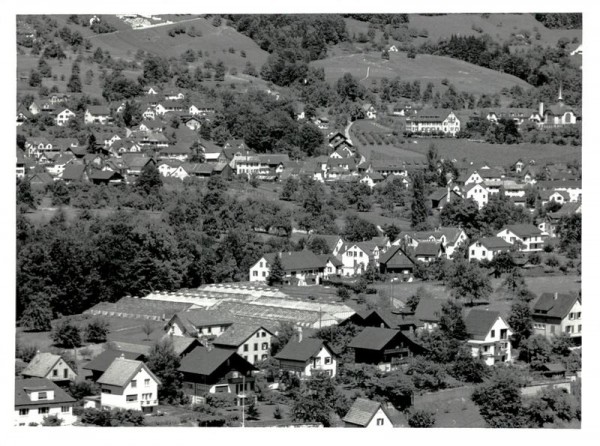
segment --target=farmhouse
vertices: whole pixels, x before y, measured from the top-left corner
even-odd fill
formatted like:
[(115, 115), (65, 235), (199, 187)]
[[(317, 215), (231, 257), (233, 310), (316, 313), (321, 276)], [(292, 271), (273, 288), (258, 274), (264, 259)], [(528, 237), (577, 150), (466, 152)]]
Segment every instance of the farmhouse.
[(105, 106), (88, 106), (85, 113), (84, 118), (85, 124), (92, 124), (96, 123), (104, 125), (109, 123), (112, 118), (110, 116), (110, 110)]
[(299, 285), (318, 284), (323, 277), (325, 268), (325, 262), (320, 257), (307, 250), (302, 251), (266, 254), (251, 267), (249, 273), (250, 282), (259, 281), (267, 281), (276, 255), (279, 257), (285, 274), (285, 281), (289, 283), (296, 283)]
[(56, 116), (55, 121), (57, 126), (64, 126), (69, 120), (70, 119), (76, 116), (76, 114), (70, 110), (66, 108), (61, 108), (56, 114)]
[(223, 333), (218, 336), (213, 342), (214, 346), (224, 349), (230, 349), (235, 351), (247, 361), (251, 364), (256, 364), (268, 358), (270, 355), (272, 341), (275, 336), (271, 331), (260, 325), (254, 324), (248, 324), (236, 323), (231, 326)]
[(423, 109), (414, 116), (408, 116), (406, 119), (406, 131), (413, 133), (442, 133), (454, 136), (461, 130), (461, 123), (460, 121), (453, 111), (442, 109)]
[(379, 266), (381, 274), (392, 274), (399, 275), (403, 281), (411, 282), (413, 279), (413, 274), (416, 267), (415, 261), (408, 255), (405, 252), (400, 245), (393, 246), (384, 253), (379, 256)]
[(44, 378), (59, 384), (67, 384), (77, 378), (77, 375), (73, 369), (63, 360), (61, 356), (46, 352), (42, 353), (38, 352), (25, 368), (21, 371), (21, 375), (25, 378)]
[(526, 224), (517, 224), (515, 225), (509, 225), (496, 234), (497, 236), (507, 242), (518, 247), (519, 251), (527, 252), (542, 251), (544, 244), (544, 239), (545, 235), (540, 229), (535, 226)]
[(444, 299), (439, 299), (428, 297), (421, 297), (415, 309), (414, 317), (416, 321), (418, 330), (431, 331), (439, 327), (440, 318), (442, 314), (442, 307), (447, 301)]

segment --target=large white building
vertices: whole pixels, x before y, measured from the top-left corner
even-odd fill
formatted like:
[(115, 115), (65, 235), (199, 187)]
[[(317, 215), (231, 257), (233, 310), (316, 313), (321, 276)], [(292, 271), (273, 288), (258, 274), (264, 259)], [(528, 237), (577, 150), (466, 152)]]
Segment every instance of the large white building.
[(71, 425), (77, 420), (73, 413), (72, 408), (76, 400), (59, 387), (53, 382), (45, 378), (29, 378), (15, 380), (15, 405), (14, 426), (41, 425), (44, 421), (44, 417), (55, 416), (62, 420), (62, 425)]
[(521, 252), (529, 252), (542, 251), (543, 249), (545, 235), (540, 229), (533, 225), (529, 224), (517, 224), (507, 226), (497, 233), (497, 236), (512, 245), (516, 244)]
[(441, 132), (454, 136), (460, 131), (461, 127), (460, 121), (453, 111), (442, 109), (425, 109), (413, 116), (406, 117), (406, 131), (410, 132), (433, 133)]

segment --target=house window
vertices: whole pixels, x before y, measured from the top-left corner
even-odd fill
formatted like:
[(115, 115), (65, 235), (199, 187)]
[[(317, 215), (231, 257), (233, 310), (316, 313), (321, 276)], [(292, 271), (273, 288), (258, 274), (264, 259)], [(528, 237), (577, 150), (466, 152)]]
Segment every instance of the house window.
[(485, 351), (483, 352), (488, 352), (489, 350), (489, 346), (485, 345), (487, 346), (484, 346), (483, 350)]
[(63, 369), (63, 376), (65, 379), (68, 378), (68, 369), (64, 368), (66, 369)]
[(63, 406), (61, 407), (61, 411), (62, 413), (66, 413), (70, 412), (70, 406)]
[(553, 325), (551, 325), (550, 330), (553, 335), (555, 332), (555, 326)]
[(20, 409), (19, 411), (19, 415), (21, 416), (25, 416), (29, 414), (29, 409)]
[(129, 402), (133, 402), (138, 400), (138, 396), (137, 394), (133, 394), (131, 395), (127, 395), (126, 397), (126, 401)]
[(259, 338), (260, 336), (260, 332), (257, 332), (256, 337)]
[(582, 325), (578, 325), (578, 333), (581, 333), (582, 331)]
[(103, 388), (101, 391), (101, 393), (107, 394), (111, 394), (113, 392), (109, 389)]
[(258, 355), (254, 355), (254, 362), (255, 364), (258, 360)]
[(254, 351), (258, 351), (258, 343), (254, 343)]
[(262, 331), (264, 332), (261, 332), (261, 336), (264, 337), (266, 337), (266, 332)]
[(136, 380), (132, 380), (131, 383), (131, 388), (136, 388), (137, 386), (137, 382)]
[(475, 249), (471, 250), (471, 255), (475, 255), (475, 250), (473, 250)]
[(572, 329), (573, 327), (569, 325), (570, 326), (566, 326), (566, 333), (571, 333), (572, 331)]
[(248, 346), (249, 345), (245, 344), (244, 345), (243, 351), (246, 352), (248, 351)]
[(248, 356), (246, 355), (244, 355), (243, 358), (247, 361), (248, 360)]
[(384, 420), (383, 418), (379, 418), (375, 421), (377, 422), (377, 426), (383, 426), (384, 424)]
[(326, 364), (327, 365), (332, 363), (332, 358), (330, 357), (325, 357), (324, 360), (324, 364)]
[(212, 333), (212, 327), (207, 327), (207, 333), (210, 334)]
[(53, 371), (53, 377), (58, 377), (58, 371), (59, 370), (55, 369)]
[(256, 277), (258, 276), (258, 271), (253, 271), (253, 276)]
[(484, 250), (482, 250), (482, 256), (486, 256), (486, 251)]
[(267, 354), (262, 354), (262, 360), (266, 360), (267, 358)]
[(262, 277), (266, 277), (266, 272), (263, 271), (262, 273)]
[(38, 395), (38, 400), (43, 400), (47, 399), (47, 392), (39, 392)]
[(38, 414), (48, 414), (49, 412), (49, 408), (47, 407), (40, 407), (38, 410)]
[(145, 387), (149, 387), (150, 385), (150, 379), (145, 379), (144, 381), (144, 385)]
[(495, 330), (491, 330), (491, 338), (494, 338), (495, 336)]
[(263, 343), (262, 344), (262, 350), (268, 350), (269, 346), (270, 345), (266, 342), (265, 342)]

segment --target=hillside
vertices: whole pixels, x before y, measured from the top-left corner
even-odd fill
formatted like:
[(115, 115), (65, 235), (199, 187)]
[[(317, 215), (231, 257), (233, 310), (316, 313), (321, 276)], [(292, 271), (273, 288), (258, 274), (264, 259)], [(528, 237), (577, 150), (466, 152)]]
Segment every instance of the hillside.
[[(526, 82), (516, 77), (447, 57), (427, 55), (419, 55), (414, 59), (407, 58), (405, 53), (390, 53), (390, 61), (383, 60), (379, 54), (357, 54), (338, 56), (312, 62), (311, 65), (324, 68), (326, 79), (330, 81), (335, 81), (347, 72), (360, 79), (365, 83), (373, 79), (387, 78), (391, 79), (398, 76), (404, 81), (420, 80), (423, 87), (429, 82), (433, 82), (435, 86), (439, 88), (443, 79), (447, 79), (460, 91), (465, 91), (475, 94), (488, 94), (499, 93), (502, 88), (509, 88), (515, 85), (519, 85), (524, 88), (531, 87)], [(367, 79), (367, 67), (369, 70)]]
[[(190, 19), (182, 19), (178, 23), (139, 30), (125, 29), (113, 33), (94, 35), (90, 39), (94, 47), (98, 46), (110, 52), (113, 58), (131, 59), (139, 49), (165, 57), (178, 57), (188, 49), (208, 51), (213, 61), (222, 60), (227, 67), (235, 67), (239, 70), (245, 68), (246, 62), (251, 61), (259, 70), (269, 54), (261, 50), (255, 42), (227, 26), (213, 27), (208, 20), (201, 18), (192, 18)], [(184, 33), (172, 37), (168, 35), (168, 31), (179, 26), (194, 27), (196, 31), (202, 33), (202, 37), (191, 37)], [(243, 49), (247, 57), (242, 57), (240, 53)], [(229, 53), (230, 48), (235, 49), (235, 53)]]

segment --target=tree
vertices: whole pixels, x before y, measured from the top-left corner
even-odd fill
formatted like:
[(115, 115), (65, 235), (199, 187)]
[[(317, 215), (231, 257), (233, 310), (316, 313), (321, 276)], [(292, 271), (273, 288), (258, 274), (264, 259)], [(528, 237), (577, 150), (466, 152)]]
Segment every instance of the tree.
[(271, 344), (271, 357), (275, 356), (278, 352), (282, 350), (287, 344), (296, 334), (296, 327), (294, 323), (290, 322), (280, 322), (277, 332), (278, 332), (278, 337), (274, 338)]
[(142, 326), (142, 332), (146, 335), (146, 339), (149, 339), (150, 336), (154, 330), (154, 327), (152, 323), (148, 320)]
[(215, 67), (214, 80), (217, 81), (224, 81), (225, 73), (226, 69), (224, 64), (223, 61), (219, 60), (216, 65)]
[(67, 348), (75, 348), (81, 346), (82, 342), (81, 333), (81, 329), (72, 323), (69, 319), (65, 318), (58, 324), (53, 329), (50, 336), (56, 346)]
[(479, 408), (480, 414), (491, 427), (502, 428), (516, 428), (526, 426), (526, 419), (525, 412), (522, 400), (520, 386), (521, 382), (511, 369), (497, 369), (489, 381), (477, 387), (474, 391), (471, 397), (473, 401)]
[(405, 373), (412, 378), (413, 383), (416, 389), (428, 391), (436, 391), (446, 387), (446, 381), (447, 377), (445, 367), (421, 356), (416, 356), (410, 363)]
[(260, 417), (260, 413), (254, 401), (252, 401), (250, 405), (246, 407), (246, 416), (248, 420), (258, 420)]
[(67, 91), (70, 92), (81, 92), (82, 90), (81, 81), (79, 73), (79, 66), (78, 64), (74, 64), (72, 68), (72, 71), (71, 76), (68, 83), (67, 84)]
[(513, 269), (509, 271), (506, 277), (501, 286), (508, 290), (509, 293), (514, 296), (518, 296), (521, 292), (523, 290), (527, 288), (525, 281), (519, 269), (513, 267)]
[(343, 237), (350, 242), (357, 242), (366, 241), (378, 236), (379, 234), (376, 226), (372, 223), (360, 218), (350, 213), (346, 218)]
[(411, 405), (413, 393), (414, 393), (414, 386), (412, 382), (403, 372), (397, 370), (389, 373), (384, 377), (375, 379), (372, 389), (370, 391), (372, 395), (391, 403), (397, 410), (403, 410)]
[(410, 413), (407, 420), (410, 427), (417, 428), (427, 428), (435, 426), (435, 413), (431, 411), (427, 410), (415, 410)]
[(102, 343), (106, 342), (107, 337), (109, 330), (110, 324), (105, 319), (99, 318), (95, 318), (89, 322), (85, 329), (85, 338), (86, 342), (95, 343)]
[(285, 276), (285, 271), (283, 267), (280, 255), (277, 252), (272, 263), (267, 280), (269, 286), (278, 285), (283, 285), (283, 280)]
[(35, 331), (47, 331), (51, 329), (51, 323), (53, 315), (50, 306), (50, 296), (44, 293), (37, 293), (31, 297), (22, 314), (20, 321), (21, 326), (28, 330)]
[(42, 82), (42, 78), (40, 74), (37, 70), (32, 69), (30, 72), (29, 81), (29, 85), (32, 87), (37, 87), (41, 86)]
[(551, 361), (552, 357), (552, 345), (543, 335), (530, 336), (526, 341), (521, 344), (521, 348), (519, 353), (519, 357), (529, 363), (531, 368), (534, 370), (540, 370), (543, 366), (545, 364)]
[(28, 209), (35, 209), (35, 198), (32, 191), (30, 182), (26, 179), (17, 179), (17, 204), (23, 206)]
[(471, 306), (475, 301), (486, 300), (493, 291), (491, 286), (489, 277), (483, 269), (474, 263), (470, 263), (462, 259), (453, 261), (447, 274), (447, 281), (446, 285), (450, 288), (452, 295), (457, 299), (461, 298), (470, 301)]
[(513, 338), (516, 348), (520, 345), (522, 341), (527, 339), (531, 336), (533, 328), (533, 319), (532, 319), (530, 307), (527, 301), (520, 299), (512, 304), (507, 322), (513, 331)]
[(462, 314), (462, 306), (456, 302), (448, 299), (441, 307), (441, 313), (439, 325), (440, 330), (452, 339), (463, 340), (468, 338), (466, 327)]
[(424, 189), (424, 181), (423, 174), (419, 172), (413, 177), (413, 198), (411, 206), (411, 228), (420, 229), (426, 224), (427, 216), (427, 210), (425, 202)]
[(291, 412), (294, 420), (306, 422), (320, 422), (326, 427), (331, 426), (331, 416), (334, 411), (339, 416), (343, 416), (349, 409), (349, 401), (337, 389), (333, 383), (332, 379), (325, 373), (317, 373), (316, 375), (305, 381), (299, 392), (295, 392), (294, 401)]
[(194, 141), (190, 149), (192, 153), (192, 158), (191, 156), (190, 162), (197, 163), (202, 163), (206, 160), (205, 159), (204, 153), (200, 144), (198, 141)]
[(458, 199), (446, 204), (440, 213), (440, 221), (443, 226), (456, 227), (460, 227), (465, 230), (465, 232), (469, 238), (477, 238), (478, 235), (481, 229), (481, 219), (479, 207), (472, 199)]
[(154, 344), (149, 352), (146, 364), (151, 371), (159, 378), (161, 382), (158, 392), (159, 399), (164, 402), (171, 403), (175, 403), (181, 401), (183, 394), (181, 390), (182, 375), (179, 371), (180, 363), (180, 358), (175, 352), (171, 339), (164, 339)]
[(449, 373), (455, 378), (468, 383), (481, 383), (488, 374), (488, 367), (481, 359), (473, 357), (473, 356), (469, 347), (463, 345), (459, 349), (450, 367)]
[(159, 193), (163, 183), (159, 172), (154, 163), (148, 163), (142, 170), (140, 175), (136, 182), (136, 189), (143, 193), (147, 195), (154, 195)]

